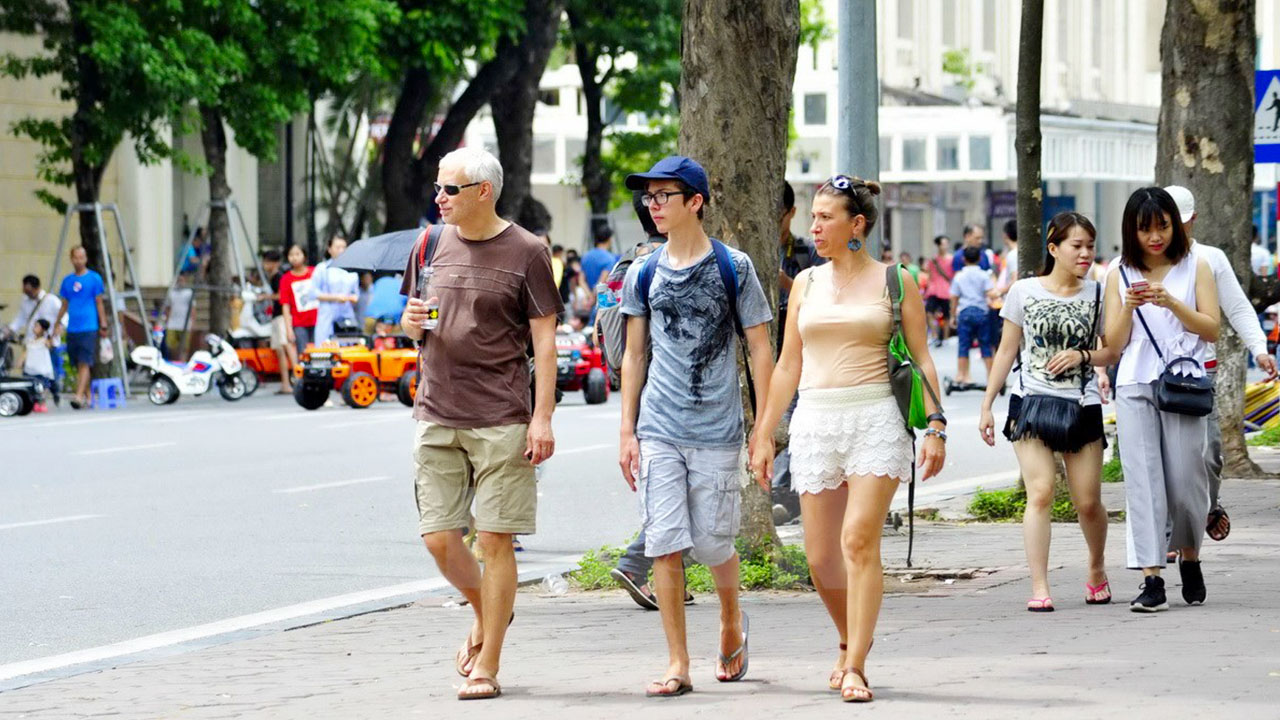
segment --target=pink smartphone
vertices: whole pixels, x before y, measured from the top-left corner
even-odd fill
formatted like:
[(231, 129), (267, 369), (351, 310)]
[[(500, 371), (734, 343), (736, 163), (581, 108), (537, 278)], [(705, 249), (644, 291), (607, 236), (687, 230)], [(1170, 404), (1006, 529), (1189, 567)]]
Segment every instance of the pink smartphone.
[(1148, 290), (1149, 286), (1148, 282), (1144, 280), (1139, 280), (1131, 283), (1131, 290), (1138, 294), (1144, 293)]

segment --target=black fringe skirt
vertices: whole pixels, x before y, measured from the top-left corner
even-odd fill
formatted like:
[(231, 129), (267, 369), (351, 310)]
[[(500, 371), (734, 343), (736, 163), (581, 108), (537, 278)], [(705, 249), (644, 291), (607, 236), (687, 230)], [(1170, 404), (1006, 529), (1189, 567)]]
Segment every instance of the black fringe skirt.
[(1101, 405), (1096, 404), (1081, 406), (1077, 400), (1044, 395), (1029, 395), (1021, 398), (1015, 414), (1014, 403), (1010, 402), (1010, 415), (1006, 427), (1006, 437), (1011, 441), (1035, 438), (1039, 440), (1055, 452), (1075, 453), (1101, 438), (1105, 444)]

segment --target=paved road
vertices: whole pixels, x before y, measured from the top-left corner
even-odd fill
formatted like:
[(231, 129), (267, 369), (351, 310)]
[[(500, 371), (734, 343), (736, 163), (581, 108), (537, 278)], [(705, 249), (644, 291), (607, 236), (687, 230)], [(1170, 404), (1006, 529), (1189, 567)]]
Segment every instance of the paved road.
[[(216, 397), (183, 399), (171, 407), (157, 408), (139, 400), (116, 412), (60, 412), (7, 420), (0, 432), (0, 563), (6, 575), (0, 605), (0, 667), (170, 632), (143, 644), (158, 645), (300, 618), (324, 618), (444, 587), (417, 536), (408, 448), (413, 426), (404, 406), (388, 401), (362, 412), (339, 405), (308, 413), (266, 387), (259, 394), (232, 405)], [(527, 539), (521, 559), (528, 575), (563, 566), (584, 549), (626, 541), (638, 526), (633, 498), (616, 471), (617, 396), (604, 406), (585, 406), (577, 393), (566, 398), (554, 417), (559, 450), (541, 474), (538, 534)], [(1007, 444), (991, 450), (975, 441), (979, 394), (964, 392), (947, 399), (953, 439), (945, 474), (921, 488), (920, 503), (952, 495), (978, 484), (1012, 482), (1013, 458)], [(955, 351), (938, 352), (939, 368), (950, 374)]]

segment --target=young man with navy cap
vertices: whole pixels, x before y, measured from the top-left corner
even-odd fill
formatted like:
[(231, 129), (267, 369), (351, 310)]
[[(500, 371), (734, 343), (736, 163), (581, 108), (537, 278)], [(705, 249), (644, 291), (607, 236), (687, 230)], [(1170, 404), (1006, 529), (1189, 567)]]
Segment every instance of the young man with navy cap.
[[(715, 676), (721, 683), (743, 679), (748, 667), (748, 622), (738, 606), (739, 564), (733, 541), (738, 531), (743, 422), (735, 341), (735, 328), (742, 327), (754, 376), (757, 405), (764, 404), (773, 365), (767, 325), (773, 315), (749, 256), (708, 237), (702, 225), (703, 210), (711, 197), (704, 169), (688, 157), (675, 156), (661, 159), (649, 172), (629, 175), (626, 186), (640, 192), (658, 230), (669, 237), (665, 246), (632, 265), (624, 282), (621, 310), (627, 317), (627, 345), (622, 364), (622, 425), (620, 435), (620, 465), (627, 484), (639, 492), (646, 556), (654, 558), (654, 584), (669, 651), (669, 665), (662, 678), (648, 685), (647, 696), (681, 696), (692, 689), (683, 600), (683, 550), (710, 568), (716, 582), (721, 608), (719, 655)], [(645, 360), (646, 335), (652, 344), (652, 360)]]

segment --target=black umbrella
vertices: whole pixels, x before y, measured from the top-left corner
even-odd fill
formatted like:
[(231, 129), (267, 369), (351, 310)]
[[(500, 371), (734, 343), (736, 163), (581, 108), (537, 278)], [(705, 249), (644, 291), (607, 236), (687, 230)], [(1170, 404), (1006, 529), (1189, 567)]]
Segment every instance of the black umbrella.
[(352, 243), (336, 260), (331, 261), (331, 266), (352, 271), (380, 272), (384, 271), (403, 272), (407, 266), (410, 255), (418, 239), (425, 230), (421, 228), (401, 230), (363, 239)]

